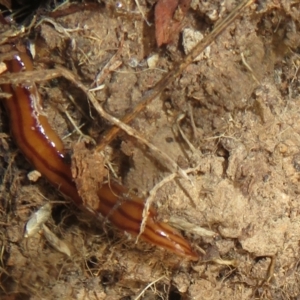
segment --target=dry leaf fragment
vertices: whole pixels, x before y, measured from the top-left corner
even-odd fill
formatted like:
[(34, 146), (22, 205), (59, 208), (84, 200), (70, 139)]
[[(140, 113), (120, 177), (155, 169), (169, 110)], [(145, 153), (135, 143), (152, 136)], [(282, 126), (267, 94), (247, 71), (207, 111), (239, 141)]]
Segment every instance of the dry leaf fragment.
[(32, 171), (27, 174), (27, 178), (32, 182), (37, 182), (38, 179), (42, 176), (40, 172), (36, 170), (34, 170)]
[(71, 253), (70, 249), (66, 243), (60, 239), (45, 225), (43, 225), (43, 232), (46, 239), (52, 247), (56, 249), (58, 251), (65, 254), (70, 257), (71, 255)]
[(25, 232), (24, 237), (27, 238), (34, 235), (35, 234), (40, 231), (42, 226), (50, 217), (52, 209), (52, 205), (48, 202), (35, 212), (32, 214), (27, 223), (25, 227)]
[(173, 41), (182, 27), (182, 22), (190, 6), (191, 0), (158, 0), (158, 1), (155, 7), (155, 29), (156, 41), (159, 48), (162, 44), (167, 44)]

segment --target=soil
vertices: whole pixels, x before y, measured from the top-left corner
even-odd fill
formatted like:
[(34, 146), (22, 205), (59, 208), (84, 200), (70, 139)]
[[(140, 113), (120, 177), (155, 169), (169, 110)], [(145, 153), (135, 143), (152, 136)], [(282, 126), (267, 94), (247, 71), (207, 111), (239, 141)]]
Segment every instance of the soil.
[[(0, 173), (2, 185), (0, 189), (1, 299), (215, 299), (298, 299), (300, 292), (299, 278), (300, 236), (300, 127), (297, 122), (300, 112), (299, 50), (300, 42), (300, 1), (282, 0), (261, 0), (246, 9), (193, 63), (130, 123), (142, 136), (175, 161), (182, 169), (195, 168), (189, 175), (189, 180), (179, 175), (158, 189), (153, 202), (160, 219), (180, 229), (185, 237), (199, 254), (199, 261), (191, 262), (159, 248), (123, 235), (107, 223), (104, 227), (68, 202), (43, 177), (32, 183), (26, 175), (33, 169), (15, 146), (10, 136), (7, 116), (2, 106), (0, 124)], [(185, 29), (207, 36), (217, 21), (233, 10), (237, 1), (229, 0), (193, 1), (178, 35), (172, 43), (158, 49), (155, 44), (154, 24), (147, 26), (134, 0), (120, 2), (108, 1), (87, 6), (75, 2), (71, 9), (66, 6), (40, 19), (23, 40), (28, 38), (36, 44), (35, 69), (50, 69), (58, 65), (68, 69), (87, 87), (93, 88), (101, 83), (103, 87), (95, 92), (95, 97), (107, 112), (120, 118), (137, 105), (143, 95), (171, 69), (173, 64), (184, 57), (189, 48), (182, 34)], [(104, 133), (112, 126), (97, 114), (82, 91), (65, 78), (60, 77), (38, 84), (49, 121), (64, 140), (67, 149), (86, 170), (90, 169), (91, 182), (106, 176), (102, 155), (91, 153), (95, 143), (99, 144)], [(152, 188), (171, 173), (162, 159), (122, 131), (104, 151), (107, 170), (128, 188), (146, 199)], [(46, 225), (68, 250), (64, 252), (52, 245), (41, 231), (24, 238), (24, 227), (31, 216), (50, 200), (52, 211)], [(153, 1), (138, 0), (140, 7), (149, 21), (153, 23)], [(79, 135), (66, 115), (65, 110), (81, 129), (84, 135)]]

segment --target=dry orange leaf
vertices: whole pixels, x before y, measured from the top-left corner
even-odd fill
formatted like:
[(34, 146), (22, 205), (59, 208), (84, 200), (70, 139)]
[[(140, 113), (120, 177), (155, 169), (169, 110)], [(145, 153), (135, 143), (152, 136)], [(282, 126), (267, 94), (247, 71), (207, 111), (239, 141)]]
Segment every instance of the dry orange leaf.
[(159, 47), (164, 44), (167, 44), (173, 41), (177, 36), (182, 27), (182, 22), (189, 8), (191, 0), (158, 0), (158, 1), (155, 7), (155, 28), (156, 42)]

